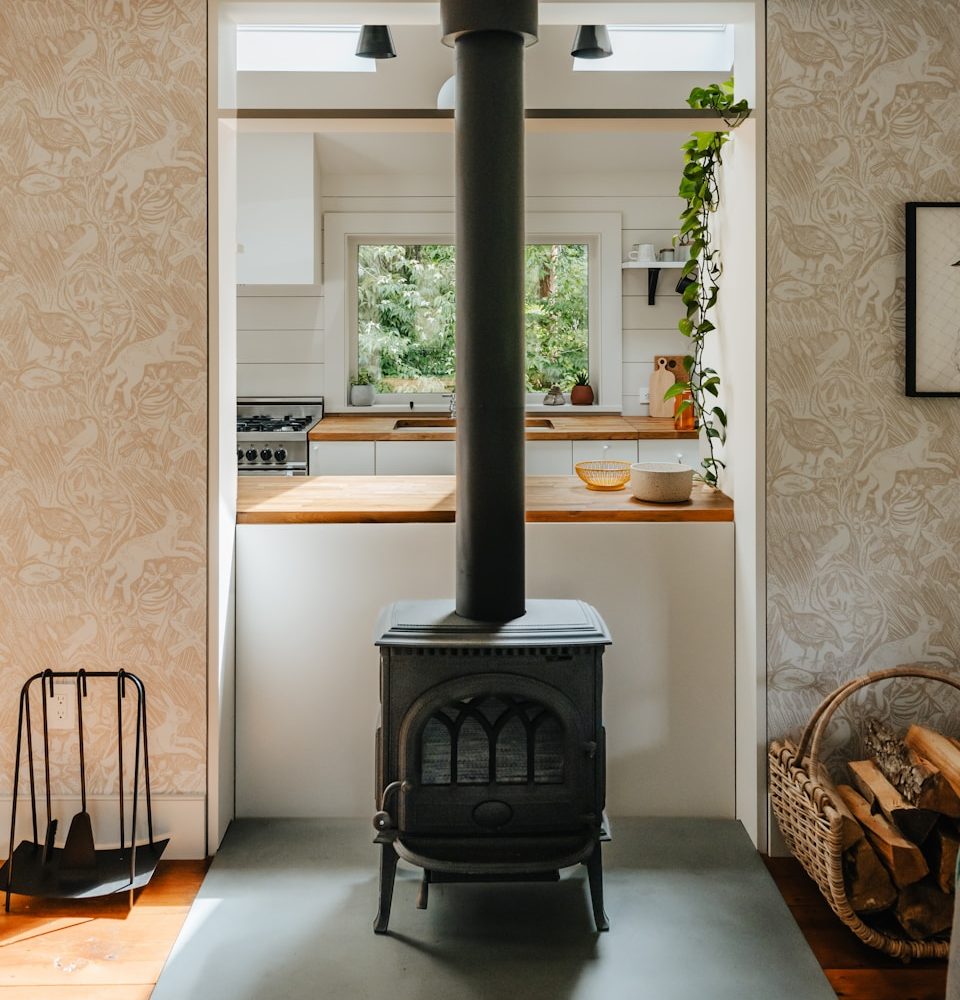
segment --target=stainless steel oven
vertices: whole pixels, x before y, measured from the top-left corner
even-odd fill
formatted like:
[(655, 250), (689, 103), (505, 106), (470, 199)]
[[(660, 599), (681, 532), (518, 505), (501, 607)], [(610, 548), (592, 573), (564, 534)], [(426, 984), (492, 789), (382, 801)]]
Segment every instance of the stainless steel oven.
[(269, 475), (306, 476), (308, 472), (308, 436), (310, 429), (323, 417), (323, 397), (239, 397), (237, 409), (237, 454), (239, 475)]

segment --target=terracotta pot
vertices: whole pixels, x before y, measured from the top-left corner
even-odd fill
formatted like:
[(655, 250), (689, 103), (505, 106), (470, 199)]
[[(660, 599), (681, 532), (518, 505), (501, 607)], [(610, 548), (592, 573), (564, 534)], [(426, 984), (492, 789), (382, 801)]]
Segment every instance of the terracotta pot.
[(570, 392), (570, 402), (574, 405), (591, 405), (594, 401), (594, 393), (591, 385), (574, 385)]

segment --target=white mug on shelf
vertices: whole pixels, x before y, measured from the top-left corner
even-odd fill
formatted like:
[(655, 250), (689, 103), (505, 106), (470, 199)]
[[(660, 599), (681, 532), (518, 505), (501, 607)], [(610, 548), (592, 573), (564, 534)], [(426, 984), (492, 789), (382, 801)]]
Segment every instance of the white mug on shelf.
[(634, 244), (629, 255), (631, 260), (639, 262), (644, 261), (656, 261), (656, 247), (652, 244)]

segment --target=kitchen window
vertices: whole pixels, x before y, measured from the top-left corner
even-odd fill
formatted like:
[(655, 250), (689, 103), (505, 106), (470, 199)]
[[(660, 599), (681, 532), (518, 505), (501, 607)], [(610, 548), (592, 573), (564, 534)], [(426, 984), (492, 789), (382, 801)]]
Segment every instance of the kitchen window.
[[(448, 393), (455, 390), (456, 250), (452, 244), (389, 243), (358, 243), (357, 248), (356, 304), (357, 326), (355, 370), (366, 370), (373, 377), (377, 395), (384, 402), (399, 396)], [(555, 382), (565, 387), (572, 384), (577, 371), (589, 371), (589, 243), (527, 243), (525, 258), (525, 371), (527, 392), (542, 397)]]
[[(455, 248), (453, 242), (453, 216), (448, 213), (327, 213), (324, 217), (325, 394), (329, 410), (346, 409), (350, 379), (362, 368), (371, 371), (377, 391), (375, 401), (379, 406), (444, 405), (444, 395), (455, 386)], [(601, 405), (619, 409), (621, 388), (621, 220), (616, 213), (528, 213), (525, 294), (527, 404), (538, 405), (554, 381), (568, 391), (575, 371), (587, 369)]]

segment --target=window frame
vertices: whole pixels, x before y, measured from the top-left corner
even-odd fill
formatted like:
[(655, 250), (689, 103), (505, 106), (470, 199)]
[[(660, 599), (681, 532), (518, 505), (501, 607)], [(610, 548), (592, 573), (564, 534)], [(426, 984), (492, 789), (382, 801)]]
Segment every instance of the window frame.
[[(325, 213), (323, 215), (323, 284), (325, 328), (325, 409), (329, 412), (371, 410), (349, 406), (349, 380), (353, 372), (358, 343), (356, 249), (360, 244), (383, 243), (430, 244), (454, 243), (454, 216), (452, 212), (398, 213)], [(620, 410), (622, 403), (622, 271), (621, 267), (622, 221), (620, 213), (528, 212), (526, 218), (526, 243), (586, 243), (590, 248), (588, 307), (590, 372), (598, 407)], [(422, 409), (447, 406), (443, 393), (435, 393), (377, 394), (374, 405), (388, 409), (407, 408), (412, 401)], [(542, 404), (543, 394), (538, 392), (525, 395), (527, 408)]]

